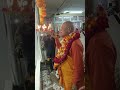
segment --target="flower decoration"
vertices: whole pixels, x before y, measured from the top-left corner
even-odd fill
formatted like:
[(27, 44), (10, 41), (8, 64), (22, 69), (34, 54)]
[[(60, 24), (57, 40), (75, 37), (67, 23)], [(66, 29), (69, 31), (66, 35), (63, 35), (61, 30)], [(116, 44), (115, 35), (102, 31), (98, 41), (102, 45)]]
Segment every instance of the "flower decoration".
[(46, 16), (46, 7), (45, 0), (37, 0), (36, 2), (37, 6), (39, 9), (40, 20), (40, 24), (43, 24), (44, 23), (44, 19)]
[(74, 32), (70, 34), (62, 39), (61, 44), (61, 46), (58, 50), (58, 52), (55, 58), (54, 57), (54, 62), (56, 66), (57, 66), (66, 60), (68, 54), (71, 47), (73, 41), (80, 38), (80, 34), (76, 32)]

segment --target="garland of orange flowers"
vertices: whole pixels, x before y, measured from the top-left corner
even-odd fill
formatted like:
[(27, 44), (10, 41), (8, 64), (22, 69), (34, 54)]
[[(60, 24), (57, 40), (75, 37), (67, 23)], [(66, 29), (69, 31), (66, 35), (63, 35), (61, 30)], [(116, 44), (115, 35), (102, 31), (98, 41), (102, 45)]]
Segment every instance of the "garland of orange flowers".
[(68, 54), (71, 47), (73, 41), (80, 38), (80, 34), (76, 32), (74, 32), (70, 34), (62, 39), (61, 44), (61, 46), (58, 50), (58, 52), (55, 58), (54, 59), (54, 63), (60, 64), (66, 60)]
[(36, 0), (37, 7), (39, 8), (40, 21), (40, 24), (43, 24), (44, 23), (44, 19), (46, 16), (46, 7), (45, 0)]

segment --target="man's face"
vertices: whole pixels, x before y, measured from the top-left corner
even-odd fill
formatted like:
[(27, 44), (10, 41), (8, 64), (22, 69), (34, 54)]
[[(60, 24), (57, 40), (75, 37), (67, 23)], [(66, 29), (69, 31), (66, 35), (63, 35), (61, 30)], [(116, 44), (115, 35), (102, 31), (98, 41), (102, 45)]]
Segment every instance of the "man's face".
[(61, 27), (60, 32), (59, 30), (59, 35), (60, 37), (64, 37), (64, 36), (68, 35), (67, 29), (68, 30), (66, 23), (65, 25), (64, 23)]

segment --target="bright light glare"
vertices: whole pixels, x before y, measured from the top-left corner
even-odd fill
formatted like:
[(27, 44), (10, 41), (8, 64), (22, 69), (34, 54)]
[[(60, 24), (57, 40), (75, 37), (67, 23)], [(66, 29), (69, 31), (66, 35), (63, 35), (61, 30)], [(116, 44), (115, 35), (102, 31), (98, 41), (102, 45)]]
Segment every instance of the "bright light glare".
[(49, 23), (48, 29), (51, 29), (52, 27), (51, 23), (50, 25)]
[(41, 25), (38, 25), (38, 29), (42, 28), (41, 27)]
[(42, 37), (44, 34), (41, 34)]
[(64, 13), (70, 12), (68, 11), (64, 11)]
[(44, 31), (47, 27), (45, 24), (44, 24), (42, 27)]
[(64, 11), (64, 13), (68, 13), (67, 12), (75, 14), (74, 13), (78, 14), (76, 13), (80, 13), (80, 14), (84, 12), (82, 11)]

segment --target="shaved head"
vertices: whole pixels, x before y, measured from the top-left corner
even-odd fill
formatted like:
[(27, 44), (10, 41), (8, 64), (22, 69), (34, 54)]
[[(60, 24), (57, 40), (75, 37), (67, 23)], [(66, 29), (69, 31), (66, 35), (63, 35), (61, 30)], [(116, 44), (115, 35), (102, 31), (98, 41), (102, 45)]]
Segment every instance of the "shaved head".
[(68, 32), (73, 32), (74, 31), (74, 27), (72, 22), (68, 21), (67, 21), (63, 23), (63, 26), (67, 27), (66, 28), (66, 30), (70, 31)]
[(63, 23), (61, 27), (60, 34), (61, 37), (63, 37), (70, 34), (70, 33), (74, 31), (74, 27), (72, 22), (68, 21), (67, 21)]

